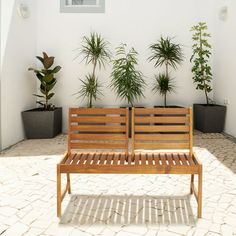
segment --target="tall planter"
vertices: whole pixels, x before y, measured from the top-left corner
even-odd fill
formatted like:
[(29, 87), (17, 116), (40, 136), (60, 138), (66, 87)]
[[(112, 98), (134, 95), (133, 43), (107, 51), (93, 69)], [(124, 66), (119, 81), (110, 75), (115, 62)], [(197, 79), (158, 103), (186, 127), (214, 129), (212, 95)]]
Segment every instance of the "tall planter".
[(218, 133), (223, 132), (224, 128), (226, 112), (226, 106), (216, 105), (196, 104), (195, 103), (193, 107), (194, 113), (194, 128), (204, 133)]
[(62, 131), (62, 108), (56, 108), (53, 110), (45, 110), (38, 108), (36, 109), (29, 110), (22, 112), (22, 115), (25, 132), (25, 134), (28, 139), (45, 139), (52, 138), (61, 133)]

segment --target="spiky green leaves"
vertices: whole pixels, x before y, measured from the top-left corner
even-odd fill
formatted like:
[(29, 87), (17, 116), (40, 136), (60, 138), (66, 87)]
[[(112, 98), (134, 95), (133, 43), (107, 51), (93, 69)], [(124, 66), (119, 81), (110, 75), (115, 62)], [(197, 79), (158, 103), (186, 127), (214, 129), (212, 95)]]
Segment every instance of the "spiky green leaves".
[(154, 61), (155, 63), (155, 67), (158, 67), (163, 65), (168, 66), (170, 66), (176, 69), (178, 64), (179, 65), (182, 61), (183, 59), (183, 55), (182, 50), (179, 44), (173, 43), (171, 38), (167, 37), (165, 38), (161, 37), (161, 39), (157, 41), (159, 42), (153, 44), (149, 47), (151, 51), (151, 56), (149, 57), (149, 61)]
[(90, 64), (91, 63), (97, 65), (97, 63), (101, 69), (101, 66), (105, 66), (106, 63), (109, 62), (111, 54), (108, 48), (109, 44), (100, 34), (95, 33), (91, 33), (89, 37), (85, 36), (83, 38), (83, 42), (82, 47), (79, 53), (84, 55), (83, 60), (85, 60), (86, 64)]
[(136, 99), (137, 100), (141, 98), (139, 97), (144, 97), (143, 91), (146, 85), (146, 84), (143, 78), (143, 74), (139, 71), (136, 68), (138, 62), (137, 58), (138, 54), (135, 50), (136, 49), (132, 48), (127, 52), (126, 51), (126, 46), (125, 44), (121, 44), (116, 50), (116, 57), (118, 58), (113, 61), (113, 66), (112, 73), (111, 75), (112, 79), (110, 87), (116, 92), (118, 97), (125, 100), (126, 100), (132, 107)]
[(87, 75), (89, 76), (86, 76), (85, 80), (79, 80), (83, 83), (82, 84), (80, 91), (78, 92), (80, 95), (79, 97), (85, 98), (89, 98), (88, 101), (88, 107), (92, 108), (92, 101), (98, 99), (98, 96), (102, 94), (100, 90), (101, 86), (99, 83), (98, 79), (96, 78), (92, 75)]
[(44, 95), (40, 95), (32, 94), (35, 96), (44, 100), (37, 101), (37, 103), (43, 106), (46, 110), (50, 110), (52, 108), (52, 104), (49, 104), (48, 102), (54, 95), (55, 94), (50, 92), (54, 87), (56, 83), (57, 82), (55, 77), (53, 76), (61, 70), (61, 68), (60, 66), (56, 66), (54, 69), (50, 69), (52, 66), (54, 62), (54, 57), (49, 57), (44, 51), (43, 53), (43, 57), (38, 56), (36, 57), (43, 65), (43, 69), (41, 70), (30, 68), (28, 69), (31, 71), (35, 71), (33, 72), (37, 75), (36, 76), (40, 82), (40, 92)]
[(210, 35), (211, 34), (207, 33), (208, 28), (206, 23), (204, 22), (199, 22), (199, 23), (191, 28), (191, 32), (193, 32), (192, 38), (193, 42), (194, 42), (192, 47), (193, 51), (193, 55), (191, 57), (190, 61), (193, 62), (192, 73), (193, 71), (193, 80), (196, 85), (196, 89), (199, 89), (205, 91), (206, 101), (208, 105), (209, 103), (208, 93), (212, 91), (211, 84), (212, 79), (212, 75), (211, 68), (209, 64), (209, 59), (211, 55), (211, 46), (208, 42), (209, 37), (210, 39)]

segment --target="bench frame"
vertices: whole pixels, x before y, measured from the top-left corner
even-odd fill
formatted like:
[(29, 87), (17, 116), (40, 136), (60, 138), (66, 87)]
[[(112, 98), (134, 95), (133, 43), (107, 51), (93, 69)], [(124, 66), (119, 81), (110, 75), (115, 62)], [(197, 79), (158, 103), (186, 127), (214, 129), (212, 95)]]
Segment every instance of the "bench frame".
[[(180, 166), (164, 164), (156, 166), (156, 165), (111, 165), (103, 164), (105, 165), (84, 165), (86, 166), (68, 164), (64, 163), (70, 158), (72, 160), (72, 155), (76, 155), (80, 152), (72, 152), (73, 146), (71, 142), (72, 137), (81, 139), (80, 135), (72, 135), (71, 130), (73, 118), (71, 119), (73, 112), (80, 113), (80, 111), (89, 114), (100, 114), (102, 109), (107, 114), (113, 113), (118, 114), (122, 113), (121, 118), (115, 118), (116, 122), (122, 121), (124, 126), (122, 126), (123, 136), (117, 135), (107, 137), (113, 137), (119, 140), (124, 136), (124, 145), (120, 147), (125, 150), (120, 154), (126, 162), (130, 164), (134, 162), (138, 155), (144, 155), (147, 160), (149, 155), (153, 155), (147, 151), (136, 153), (136, 136), (135, 132), (137, 127), (135, 119), (136, 119), (136, 111), (147, 115), (154, 114), (160, 114), (161, 111), (169, 113), (169, 108), (133, 108), (132, 113), (132, 150), (130, 154), (128, 151), (128, 134), (129, 114), (128, 109), (123, 108), (111, 109), (104, 108), (100, 109), (94, 108), (70, 108), (69, 112), (68, 127), (68, 150), (64, 155), (61, 161), (57, 165), (57, 216), (61, 218), (61, 205), (66, 193), (71, 194), (71, 187), (70, 174), (78, 173), (97, 174), (191, 174), (190, 187), (190, 193), (195, 195), (198, 205), (198, 218), (202, 218), (202, 166), (195, 153), (193, 153), (192, 128), (192, 108), (183, 108), (184, 110), (188, 109), (189, 125), (189, 138), (188, 142), (189, 156), (195, 165), (193, 166), (186, 166), (180, 165)], [(66, 187), (62, 192), (61, 183), (61, 175), (66, 173)], [(156, 120), (166, 120), (162, 118), (149, 117), (148, 119), (137, 119), (138, 122), (147, 120), (151, 121), (149, 125)], [(95, 157), (98, 154), (102, 156), (104, 152), (92, 152), (89, 150), (86, 153)], [(198, 175), (198, 184), (197, 189), (194, 183), (194, 175)], [(108, 121), (112, 123), (112, 119), (99, 116), (100, 120)], [(87, 148), (85, 144), (81, 145), (85, 150), (90, 148), (89, 142)], [(162, 123), (162, 131), (169, 128)], [(97, 120), (95, 117), (90, 119), (91, 121), (96, 122)], [(115, 148), (116, 146), (114, 143), (114, 147), (111, 145), (107, 145), (110, 150), (110, 147)], [(101, 149), (104, 143), (102, 143), (97, 147)], [(177, 111), (181, 111), (181, 108), (173, 108)], [(170, 149), (176, 148), (176, 146), (172, 144)], [(110, 151), (105, 155), (114, 155)], [(83, 137), (90, 138), (86, 134), (81, 136)], [(138, 137), (150, 137), (146, 134), (143, 136)], [(77, 144), (75, 148), (80, 148)], [(176, 118), (171, 118), (168, 120), (172, 120)], [(98, 134), (96, 137), (100, 137)], [(107, 138), (106, 134), (104, 137)]]

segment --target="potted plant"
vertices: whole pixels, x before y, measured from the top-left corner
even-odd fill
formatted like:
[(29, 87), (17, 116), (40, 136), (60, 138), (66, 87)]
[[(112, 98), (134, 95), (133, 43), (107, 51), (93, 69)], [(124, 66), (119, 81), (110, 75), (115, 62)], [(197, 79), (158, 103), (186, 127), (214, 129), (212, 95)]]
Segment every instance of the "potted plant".
[(112, 80), (110, 86), (112, 90), (116, 92), (117, 96), (126, 101), (128, 104), (130, 114), (129, 115), (130, 118), (129, 123), (129, 137), (131, 137), (131, 110), (134, 105), (135, 101), (139, 100), (140, 98), (144, 96), (143, 92), (146, 86), (146, 82), (143, 78), (143, 73), (135, 68), (138, 64), (138, 60), (137, 58), (138, 54), (136, 50), (132, 47), (127, 53), (126, 44), (122, 44), (116, 48), (116, 58), (113, 62), (113, 67), (111, 75)]
[(138, 100), (142, 97), (144, 97), (143, 91), (144, 91), (146, 84), (145, 79), (144, 81), (142, 72), (136, 69), (138, 62), (137, 58), (138, 54), (136, 50), (132, 47), (127, 53), (126, 49), (127, 45), (122, 43), (116, 50), (116, 58), (113, 62), (113, 67), (111, 75), (112, 80), (110, 86), (116, 93), (118, 97), (127, 101), (129, 107), (133, 107), (136, 100)]
[(151, 51), (151, 56), (149, 57), (149, 61), (153, 61), (155, 62), (154, 66), (156, 67), (160, 67), (165, 66), (165, 72), (163, 73), (159, 73), (159, 74), (155, 76), (155, 81), (153, 89), (154, 92), (159, 92), (164, 98), (164, 107), (168, 106), (167, 105), (166, 98), (167, 98), (167, 94), (174, 91), (174, 79), (171, 78), (169, 68), (170, 67), (174, 68), (172, 69), (177, 69), (177, 67), (183, 60), (183, 55), (182, 50), (180, 45), (173, 42), (171, 38), (167, 37), (165, 38), (161, 37), (160, 40), (149, 47)]
[(109, 61), (110, 61), (111, 54), (108, 48), (108, 44), (110, 44), (99, 34), (95, 33), (91, 33), (89, 37), (83, 37), (83, 43), (81, 49), (79, 50), (79, 54), (83, 55), (83, 61), (84, 59), (86, 64), (91, 64), (92, 66), (92, 73), (89, 73), (85, 78), (85, 80), (79, 80), (83, 83), (82, 84), (81, 88), (77, 94), (84, 99), (87, 98), (88, 100), (88, 106), (89, 108), (93, 107), (93, 101), (96, 101), (102, 93), (101, 92), (101, 85), (96, 74), (96, 70), (97, 66), (101, 69), (102, 66), (105, 67), (105, 64)]
[(208, 28), (206, 22), (200, 22), (191, 28), (193, 44), (192, 48), (193, 52), (192, 56), (190, 60), (193, 64), (192, 70), (193, 76), (193, 80), (196, 85), (196, 89), (204, 91), (205, 96), (206, 100), (206, 104), (194, 104), (194, 127), (199, 130), (205, 133), (211, 133), (222, 132), (224, 128), (225, 117), (226, 113), (226, 107), (224, 106), (218, 105), (211, 103), (211, 99), (209, 98), (209, 94), (212, 90), (211, 84), (212, 80), (212, 76), (211, 67), (209, 64), (209, 59), (211, 55), (211, 46), (208, 41), (211, 35), (207, 32)]
[(36, 58), (42, 63), (43, 67), (42, 69), (37, 69), (29, 68), (29, 70), (34, 72), (36, 76), (40, 83), (40, 89), (41, 95), (33, 94), (35, 96), (39, 99), (36, 103), (40, 105), (40, 107), (22, 112), (23, 123), (24, 125), (26, 137), (30, 139), (43, 138), (50, 138), (54, 137), (61, 132), (62, 128), (62, 108), (58, 108), (51, 104), (50, 100), (54, 95), (53, 89), (57, 82), (55, 75), (57, 73), (61, 70), (61, 66), (52, 67), (54, 63), (54, 57), (47, 56), (47, 53), (43, 52), (43, 57), (37, 56)]

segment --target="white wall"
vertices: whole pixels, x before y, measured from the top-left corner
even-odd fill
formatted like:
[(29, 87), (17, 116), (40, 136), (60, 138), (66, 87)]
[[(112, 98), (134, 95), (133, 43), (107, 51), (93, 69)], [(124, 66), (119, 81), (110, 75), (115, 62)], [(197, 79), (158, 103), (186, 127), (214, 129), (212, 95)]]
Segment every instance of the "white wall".
[[(191, 34), (189, 31), (192, 25), (199, 21), (207, 21), (211, 31), (212, 28), (211, 15), (213, 0), (183, 0), (179, 1), (167, 0), (151, 0), (147, 1), (139, 0), (106, 0), (106, 14), (71, 14), (59, 12), (59, 0), (39, 0), (38, 5), (37, 49), (38, 54), (45, 50), (51, 55), (56, 56), (56, 63), (62, 66), (62, 70), (58, 78), (58, 83), (56, 87), (56, 95), (54, 100), (55, 104), (64, 108), (64, 132), (66, 128), (67, 107), (71, 106), (80, 106), (85, 105), (85, 101), (78, 100), (73, 94), (79, 90), (80, 86), (79, 78), (83, 78), (91, 69), (78, 60), (72, 60), (76, 55), (75, 49), (80, 47), (82, 37), (93, 31), (101, 33), (111, 44), (112, 51), (122, 42), (134, 47), (139, 53), (140, 69), (146, 77), (148, 87), (145, 92), (146, 98), (136, 104), (150, 106), (162, 103), (162, 98), (156, 94), (154, 95), (151, 91), (153, 83), (153, 75), (158, 71), (153, 67), (153, 63), (148, 63), (147, 60), (150, 54), (148, 48), (149, 45), (159, 39), (161, 35), (175, 37), (175, 41), (183, 45), (185, 59), (183, 63), (176, 72), (171, 73), (176, 78), (177, 86), (176, 93), (168, 96), (168, 104), (192, 105), (195, 102), (204, 102), (204, 94), (200, 91), (196, 91), (191, 78), (191, 65), (189, 61), (191, 53)], [(95, 104), (99, 106), (115, 106), (125, 103), (115, 98), (115, 94), (105, 87), (103, 90), (104, 96)], [(99, 78), (106, 87), (109, 84), (110, 78), (111, 67), (107, 67), (106, 71), (102, 70), (99, 74)]]
[[(22, 124), (21, 113), (23, 110), (31, 108), (35, 106), (35, 99), (32, 95), (36, 90), (36, 82), (33, 76), (26, 70), (30, 66), (34, 66), (34, 59), (36, 52), (36, 1), (26, 0), (24, 2), (28, 3), (31, 11), (31, 17), (28, 19), (24, 19), (20, 18), (17, 12), (17, 7), (20, 0), (15, 0), (12, 15), (8, 18), (2, 18), (0, 23), (9, 25), (8, 33), (2, 63), (1, 88), (1, 120), (2, 142), (2, 148), (5, 148), (18, 142), (24, 138), (23, 128)], [(3, 4), (1, 11), (5, 11), (4, 6)]]
[(236, 4), (235, 0), (231, 0), (225, 1), (220, 0), (216, 1), (217, 7), (218, 12), (221, 6), (228, 6), (228, 17), (226, 21), (220, 21), (216, 16), (215, 21), (216, 27), (215, 32), (214, 65), (215, 78), (214, 79), (214, 95), (215, 99), (218, 103), (223, 104), (225, 99), (229, 100), (229, 104), (227, 107), (227, 112), (226, 121), (225, 132), (232, 135), (236, 138), (236, 127), (235, 123), (236, 119), (236, 70), (235, 72), (236, 64), (236, 8)]

